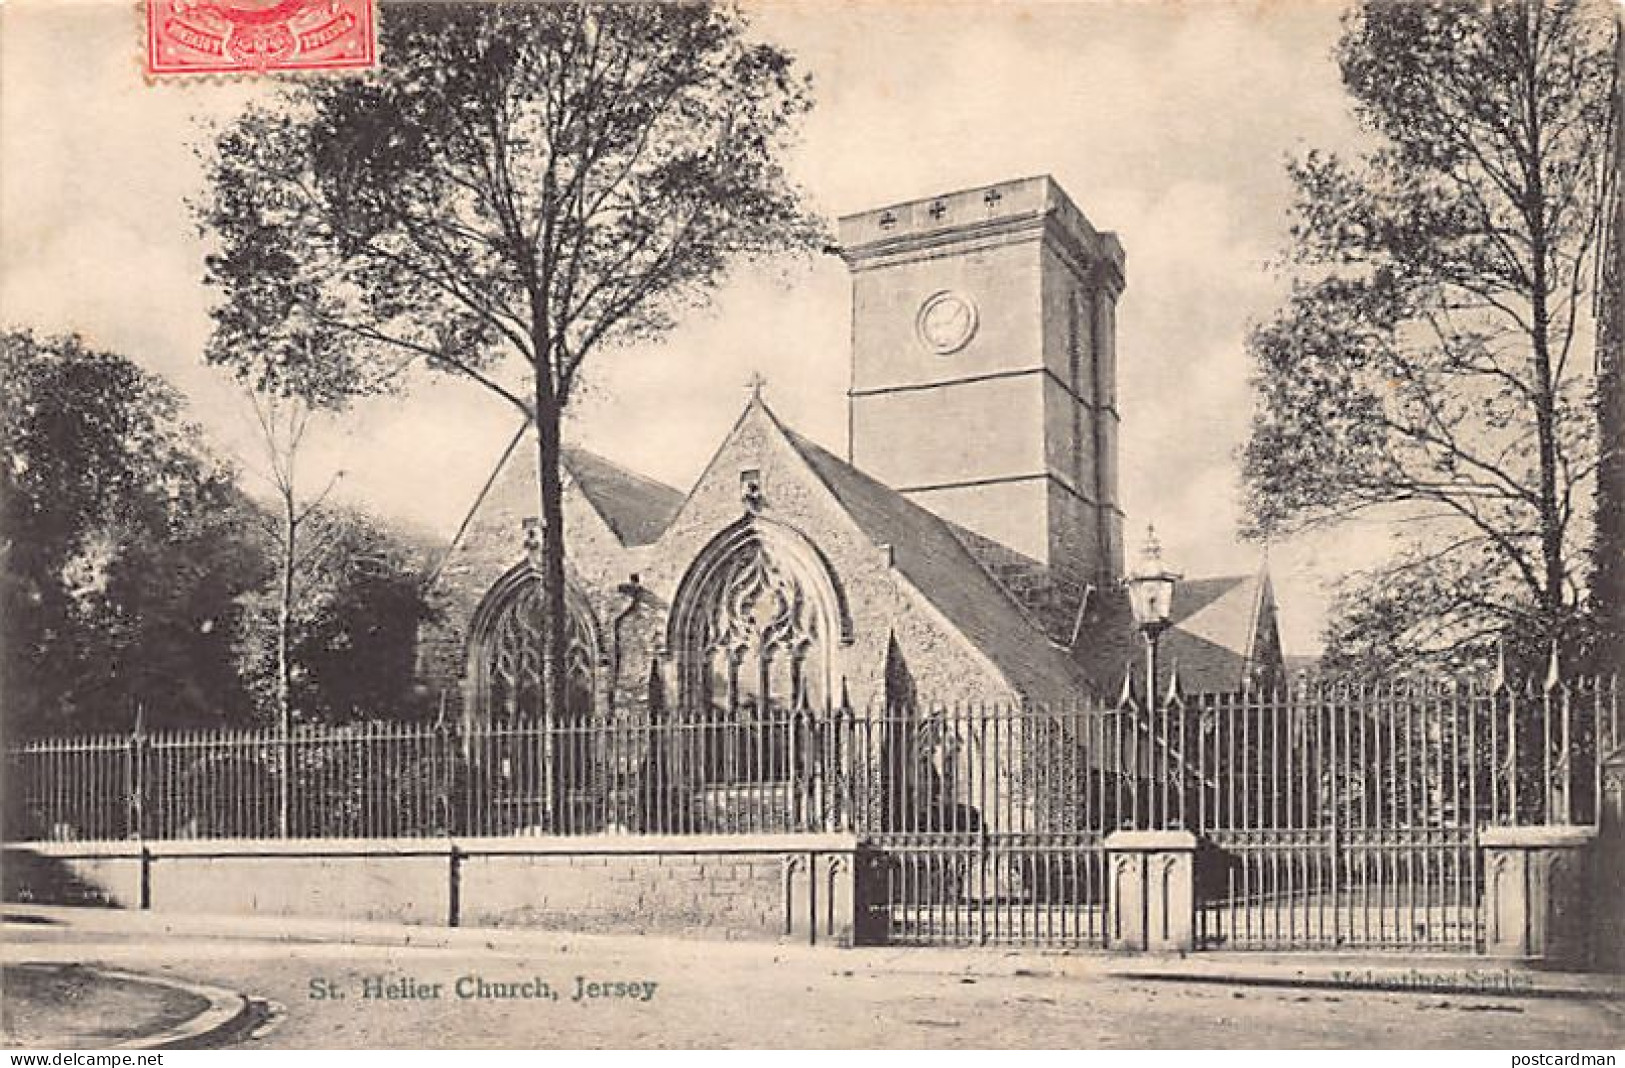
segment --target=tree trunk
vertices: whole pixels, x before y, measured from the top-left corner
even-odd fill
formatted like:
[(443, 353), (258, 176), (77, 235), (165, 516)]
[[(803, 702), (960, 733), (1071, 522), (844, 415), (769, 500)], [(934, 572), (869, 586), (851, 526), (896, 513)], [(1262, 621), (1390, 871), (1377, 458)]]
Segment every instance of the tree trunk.
[[(1535, 398), (1539, 470), (1538, 493), (1539, 524), (1543, 567), (1542, 598), (1543, 645), (1560, 640), (1563, 631), (1565, 569), (1562, 520), (1557, 491), (1558, 478), (1556, 388), (1552, 372), (1549, 345), (1549, 312), (1544, 295), (1537, 288), (1534, 301), (1534, 354), (1536, 385)], [(1536, 267), (1537, 284), (1544, 285), (1544, 271)]]
[[(1625, 310), (1621, 300), (1621, 257), (1625, 255), (1625, 198), (1620, 197), (1616, 174), (1611, 183), (1600, 235), (1601, 278), (1597, 309), (1597, 424), (1599, 436), (1592, 600), (1598, 634), (1596, 664), (1600, 671), (1614, 672), (1625, 662), (1625, 365), (1625, 328), (1619, 321)], [(1616, 78), (1608, 158), (1613, 159), (1621, 147), (1621, 132), (1625, 125), (1625, 79)], [(1625, 36), (1616, 28), (1616, 54), (1625, 63)]]
[(277, 656), (278, 660), (276, 697), (279, 727), (285, 734), (291, 725), (291, 671), (290, 648), (296, 526), (293, 501), (290, 497), (286, 502), (284, 522), (278, 613)]
[(544, 606), (542, 636), (544, 646), (542, 660), (544, 713), (547, 735), (551, 740), (544, 753), (549, 816), (555, 830), (563, 826), (566, 816), (561, 754), (568, 743), (566, 709), (567, 692), (565, 669), (567, 629), (564, 616), (566, 610), (561, 481), (559, 467), (559, 414), (556, 404), (544, 399), (542, 389), (538, 389), (537, 433), (542, 522), (539, 531), (541, 554), (540, 579)]
[[(1620, 300), (1620, 268), (1616, 261), (1606, 267), (1609, 277), (1601, 304), (1605, 325), (1598, 342), (1597, 410), (1600, 453), (1598, 463), (1593, 598), (1599, 632), (1598, 663), (1606, 670), (1616, 670), (1625, 660), (1625, 375), (1622, 366), (1622, 329), (1617, 323), (1608, 323), (1625, 313)], [(1620, 252), (1616, 250), (1609, 259), (1617, 261)]]
[(1524, 85), (1529, 141), (1524, 211), (1529, 230), (1531, 266), (1531, 332), (1538, 459), (1538, 517), (1543, 568), (1541, 598), (1542, 644), (1548, 647), (1562, 638), (1565, 569), (1562, 518), (1558, 499), (1557, 388), (1551, 360), (1551, 312), (1549, 301), (1551, 243), (1543, 173), (1547, 158), (1540, 118), (1539, 66), (1536, 59), (1539, 16), (1538, 7), (1531, 16), (1536, 22), (1526, 29)]
[(564, 556), (565, 552), (561, 473), (560, 406), (553, 391), (550, 372), (543, 366), (536, 374), (536, 414), (541, 522), (540, 527), (541, 563), (540, 576), (544, 609), (543, 632), (543, 688), (545, 711), (555, 724), (562, 722), (566, 705), (567, 683), (565, 672), (567, 635)]

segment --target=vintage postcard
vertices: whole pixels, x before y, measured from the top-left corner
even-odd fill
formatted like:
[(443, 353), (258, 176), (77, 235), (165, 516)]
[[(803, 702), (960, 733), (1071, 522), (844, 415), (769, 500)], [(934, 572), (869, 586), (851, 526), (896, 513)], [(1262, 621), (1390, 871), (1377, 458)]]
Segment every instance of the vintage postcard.
[(1620, 375), (1620, 9), (1599, 0), (1175, 2), (12, 0), (0, 13), (0, 715), (3, 732), (3, 1040), (10, 1049), (1098, 1049), (1519, 1049), (1523, 1064), (1607, 1064), (1625, 1041), (1625, 735), (1617, 674), (1625, 658), (1625, 424)]

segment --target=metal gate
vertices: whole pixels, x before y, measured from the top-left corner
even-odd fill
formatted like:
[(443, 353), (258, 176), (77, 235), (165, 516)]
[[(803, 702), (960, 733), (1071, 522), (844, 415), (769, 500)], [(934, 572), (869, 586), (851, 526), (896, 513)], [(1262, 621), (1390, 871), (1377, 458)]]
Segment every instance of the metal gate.
[(1202, 947), (1221, 949), (1323, 949), (1475, 951), (1482, 943), (1482, 875), (1476, 834), (1470, 827), (1360, 829), (1342, 833), (1337, 829), (1221, 830), (1206, 836), (1211, 845), (1198, 869), (1197, 940)]
[(1305, 684), (1279, 690), (1185, 697), (1175, 686), (1166, 699), (1147, 709), (1130, 695), (1111, 707), (964, 709), (862, 721), (855, 740), (858, 826), (882, 853), (889, 940), (902, 944), (1020, 944), (1096, 947), (1108, 945), (1108, 840), (1111, 830), (1190, 830), (1197, 836), (1195, 938), (1203, 949), (1477, 951), (1482, 948), (1484, 880), (1478, 834), (1486, 826), (1593, 823), (1600, 808), (1600, 760), (1621, 738), (1615, 682), (1552, 682), (1537, 686), (1410, 681), (1377, 687)]
[(1105, 945), (1106, 856), (1103, 842), (1120, 787), (1097, 764), (1117, 712), (1098, 708), (941, 707), (922, 713), (907, 712), (881, 717), (858, 717), (852, 742), (855, 829), (881, 854), (881, 893), (890, 942), (898, 944), (1035, 944), (1084, 947)]
[(1106, 942), (1106, 870), (1101, 838), (1095, 834), (882, 834), (875, 842), (886, 858), (884, 892), (889, 905), (889, 941), (895, 944), (1037, 944), (1073, 947), (1103, 947)]
[(1185, 724), (1185, 754), (1195, 773), (1176, 776), (1193, 785), (1183, 813), (1165, 809), (1152, 814), (1165, 825), (1183, 814), (1205, 843), (1198, 862), (1197, 942), (1208, 948), (1445, 951), (1476, 952), (1484, 943), (1481, 828), (1488, 826), (1593, 823), (1600, 808), (1600, 760), (1619, 735), (1617, 695), (1613, 682), (1562, 684), (1554, 678), (1543, 685), (1517, 688), (1498, 680), (1487, 685), (1413, 681), (1376, 687), (1302, 686), (1282, 693), (1226, 695), (1171, 701), (1152, 716)]

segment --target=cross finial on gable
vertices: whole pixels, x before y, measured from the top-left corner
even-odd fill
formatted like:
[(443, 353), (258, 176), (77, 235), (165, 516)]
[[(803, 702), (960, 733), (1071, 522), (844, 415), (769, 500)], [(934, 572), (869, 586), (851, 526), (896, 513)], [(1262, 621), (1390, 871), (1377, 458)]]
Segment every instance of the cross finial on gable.
[(752, 371), (747, 383), (747, 388), (749, 389), (752, 401), (760, 400), (767, 383), (767, 378), (758, 371)]

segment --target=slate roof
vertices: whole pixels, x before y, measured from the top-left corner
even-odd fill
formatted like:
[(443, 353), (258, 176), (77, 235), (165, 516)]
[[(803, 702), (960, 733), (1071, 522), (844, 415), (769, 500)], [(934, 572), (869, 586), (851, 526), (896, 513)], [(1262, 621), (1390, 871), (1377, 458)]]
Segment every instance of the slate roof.
[(669, 486), (631, 471), (587, 450), (566, 445), (561, 451), (562, 466), (625, 546), (631, 547), (650, 544), (657, 540), (673, 519), (686, 498), (684, 494)]
[[(566, 445), (561, 450), (561, 463), (566, 477), (581, 493), (625, 547), (653, 544), (667, 527), (686, 497), (678, 490), (629, 470), (585, 449)], [(537, 457), (532, 434), (525, 428), (517, 432), (504, 450), (450, 542), (441, 549), (437, 563), (429, 570), (428, 585), (434, 585), (489, 501), (510, 501), (520, 496), (535, 500)]]
[(1086, 588), (1071, 582), (1057, 580), (1043, 564), (949, 520), (943, 520), (946, 526), (1005, 590), (1042, 628), (1051, 640), (1065, 646), (1070, 645)]
[[(1040, 701), (1092, 694), (1109, 700), (1120, 693), (1126, 670), (1138, 681), (1145, 652), (1122, 587), (1056, 588), (1046, 587), (1044, 566), (938, 516), (780, 423), (769, 409), (767, 416), (873, 544), (890, 546), (896, 570), (1022, 694)], [(1161, 639), (1163, 674), (1176, 667), (1187, 692), (1235, 690), (1241, 686), (1253, 658), (1261, 651), (1256, 628), (1273, 622), (1273, 604), (1267, 574), (1182, 580), (1175, 588), (1172, 628)], [(681, 492), (579, 447), (565, 446), (561, 457), (566, 473), (626, 547), (643, 546), (657, 542), (688, 497)], [(511, 445), (491, 482), (535, 478), (535, 449), (522, 447), (516, 464)]]
[[(1091, 587), (1086, 593), (1078, 622), (1073, 654), (1091, 680), (1096, 692), (1113, 698), (1120, 692), (1126, 672), (1132, 667), (1143, 665), (1143, 647), (1125, 591), (1120, 587)], [(1135, 679), (1140, 678), (1143, 668), (1133, 674)]]
[(1068, 652), (1051, 643), (1041, 628), (968, 550), (945, 521), (812, 442), (779, 424), (791, 444), (835, 496), (843, 508), (875, 544), (892, 546), (894, 567), (1023, 694), (1038, 700), (1056, 700), (1089, 692), (1090, 679)]
[[(1266, 572), (1183, 580), (1175, 586), (1170, 628), (1159, 640), (1159, 687), (1165, 686), (1170, 672), (1178, 670), (1181, 686), (1188, 692), (1239, 690), (1255, 660), (1264, 654), (1257, 628), (1272, 624), (1273, 597)], [(1086, 619), (1081, 631), (1078, 652), (1099, 688), (1115, 680), (1114, 692), (1120, 690), (1125, 673), (1130, 671), (1137, 689), (1141, 689), (1144, 649), (1125, 591), (1091, 589), (1085, 608)]]
[(1176, 585), (1172, 609), (1173, 626), (1163, 639), (1163, 653), (1168, 664), (1177, 665), (1187, 689), (1230, 690), (1241, 688), (1251, 663), (1261, 653), (1256, 628), (1269, 622), (1269, 606), (1264, 602), (1270, 595), (1267, 575), (1261, 572), (1249, 575), (1186, 580)]

